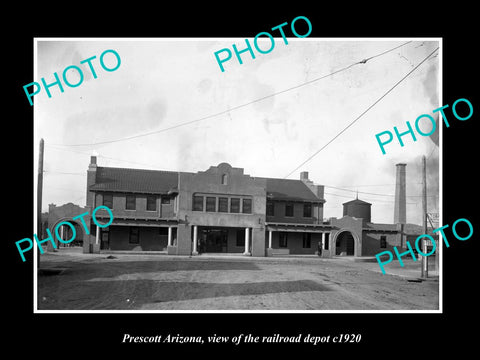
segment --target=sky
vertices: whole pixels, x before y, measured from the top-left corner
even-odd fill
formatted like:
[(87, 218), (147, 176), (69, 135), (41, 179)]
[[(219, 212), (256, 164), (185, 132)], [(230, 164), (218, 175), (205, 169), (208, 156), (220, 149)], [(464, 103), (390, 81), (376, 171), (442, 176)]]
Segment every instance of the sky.
[[(61, 77), (66, 66), (75, 65), (82, 69), (85, 78), (78, 87), (64, 86), (63, 94), (56, 85), (50, 88), (52, 97), (48, 98), (44, 88), (34, 99), (34, 170), (37, 175), (38, 145), (41, 137), (45, 142), (42, 210), (47, 211), (51, 202), (59, 206), (69, 202), (85, 207), (86, 193), (86, 173), (91, 155), (97, 155), (100, 166), (195, 172), (226, 162), (252, 176), (298, 179), (301, 171), (308, 171), (310, 180), (325, 186), (324, 218), (342, 217), (342, 203), (357, 198), (372, 203), (372, 222), (392, 224), (395, 187), (395, 163), (406, 163), (407, 191), (407, 222), (421, 224), (421, 156), (427, 156), (427, 176), (428, 212), (439, 213), (439, 137), (442, 133), (440, 125), (430, 138), (416, 134), (417, 142), (406, 134), (403, 148), (396, 139), (386, 146), (383, 155), (374, 136), (382, 131), (407, 130), (406, 120), (414, 126), (416, 118), (441, 106), (441, 45), (438, 39), (394, 39), (288, 38), (288, 46), (280, 36), (269, 54), (260, 54), (254, 47), (255, 60), (247, 52), (242, 54), (243, 65), (234, 58), (224, 63), (225, 71), (221, 71), (213, 53), (236, 44), (239, 49), (245, 48), (245, 38), (69, 39), (36, 38), (35, 81), (45, 78), (47, 84), (54, 81), (54, 71)], [(100, 67), (100, 54), (111, 49), (119, 54), (122, 62), (117, 70), (109, 72)], [(390, 89), (439, 46), (438, 50), (387, 94)], [(112, 53), (105, 53), (105, 66), (112, 68), (117, 64)], [(91, 57), (98, 78), (93, 77), (87, 65), (79, 62)], [(71, 83), (79, 83), (78, 73), (71, 69), (65, 74)], [(421, 122), (420, 127), (425, 134), (432, 128), (428, 122)], [(268, 49), (270, 42), (259, 41), (261, 49)], [(353, 125), (341, 132), (357, 118)]]

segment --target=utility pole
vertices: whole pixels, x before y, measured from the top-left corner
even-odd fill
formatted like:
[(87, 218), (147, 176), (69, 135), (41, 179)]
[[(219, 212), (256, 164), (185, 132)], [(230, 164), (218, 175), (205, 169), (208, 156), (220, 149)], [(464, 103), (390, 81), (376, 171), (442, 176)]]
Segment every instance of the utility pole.
[[(426, 173), (426, 158), (424, 155), (422, 158), (422, 216), (423, 220), (422, 222), (423, 230), (423, 234), (427, 234), (427, 196)], [(428, 260), (426, 256), (422, 256), (422, 261), (421, 278), (428, 278)], [(427, 241), (422, 238), (422, 251), (425, 255), (427, 252)]]
[[(42, 236), (42, 199), (43, 177), (43, 168), (44, 146), (44, 142), (43, 138), (40, 139), (39, 150), (38, 170), (37, 189), (37, 236), (41, 238)], [(40, 266), (40, 254), (37, 249), (37, 270)]]

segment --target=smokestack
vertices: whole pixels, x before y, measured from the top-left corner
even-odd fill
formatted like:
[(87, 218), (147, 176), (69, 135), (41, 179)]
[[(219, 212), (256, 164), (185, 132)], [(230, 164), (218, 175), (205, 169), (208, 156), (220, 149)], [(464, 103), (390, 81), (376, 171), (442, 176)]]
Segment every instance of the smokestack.
[(96, 182), (97, 162), (97, 157), (93, 154), (90, 159), (90, 163), (88, 167), (87, 174), (87, 179), (86, 200), (86, 206), (91, 206), (93, 210), (94, 198), (94, 192), (93, 192), (88, 189)]
[(394, 217), (394, 224), (406, 224), (406, 164), (402, 163), (398, 163), (400, 164), (396, 164), (396, 185), (395, 194)]

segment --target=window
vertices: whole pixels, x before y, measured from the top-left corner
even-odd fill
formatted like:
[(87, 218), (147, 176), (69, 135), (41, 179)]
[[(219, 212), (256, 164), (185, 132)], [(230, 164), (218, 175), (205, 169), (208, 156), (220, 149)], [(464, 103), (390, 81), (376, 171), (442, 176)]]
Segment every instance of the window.
[(288, 217), (293, 217), (293, 204), (291, 203), (286, 203), (285, 206), (285, 216)]
[(271, 201), (267, 201), (266, 210), (266, 215), (269, 216), (274, 216), (274, 203)]
[(228, 198), (224, 197), (219, 197), (218, 210), (220, 212), (228, 212)]
[(103, 197), (103, 205), (109, 208), (109, 209), (113, 209), (113, 195), (109, 194), (104, 194)]
[(227, 185), (228, 178), (227, 174), (223, 174), (221, 178), (221, 181), (222, 185)]
[(310, 218), (312, 215), (312, 204), (310, 203), (305, 203), (303, 207), (303, 217), (308, 218)]
[(147, 196), (147, 201), (146, 210), (149, 211), (156, 211), (156, 202), (157, 198), (154, 196)]
[(237, 229), (236, 236), (236, 246), (239, 247), (244, 247), (245, 245), (245, 230), (243, 229)]
[(282, 248), (287, 248), (287, 233), (284, 233), (280, 232), (279, 235), (279, 247)]
[(161, 203), (164, 204), (170, 204), (171, 199), (169, 198), (171, 197), (166, 196), (162, 196), (161, 199)]
[(203, 211), (203, 196), (194, 195), (193, 198), (193, 211)]
[(250, 214), (252, 213), (252, 199), (243, 199), (242, 210), (243, 213)]
[(126, 198), (126, 207), (124, 207), (128, 210), (135, 210), (136, 208), (136, 197), (133, 195), (127, 195)]
[(303, 248), (311, 248), (311, 233), (303, 233)]
[(215, 212), (216, 210), (216, 198), (214, 197), (206, 197), (206, 211), (209, 212)]
[(139, 244), (139, 228), (137, 227), (130, 227), (129, 239), (129, 243), (132, 244)]
[(240, 199), (238, 198), (231, 198), (230, 211), (232, 213), (239, 213), (240, 209)]
[(386, 248), (387, 246), (386, 240), (386, 236), (381, 236), (380, 239), (380, 248)]

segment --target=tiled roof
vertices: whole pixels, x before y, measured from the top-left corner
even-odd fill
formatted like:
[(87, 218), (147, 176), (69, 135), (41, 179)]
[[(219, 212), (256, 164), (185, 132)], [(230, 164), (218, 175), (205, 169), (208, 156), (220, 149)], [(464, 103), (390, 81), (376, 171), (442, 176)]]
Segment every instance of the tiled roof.
[(365, 223), (364, 226), (363, 230), (368, 230), (387, 231), (396, 231), (398, 230), (396, 224), (375, 223), (374, 223)]
[[(178, 183), (178, 172), (122, 168), (104, 167), (97, 167), (96, 178), (95, 184), (90, 187), (90, 190), (101, 191), (114, 191), (123, 192), (164, 194), (173, 189), (177, 189)], [(298, 201), (323, 202), (323, 199), (317, 198), (313, 192), (300, 180), (268, 178), (261, 178), (266, 180), (267, 194), (268, 199)]]
[(154, 170), (134, 169), (106, 167), (97, 167), (96, 178), (95, 184), (90, 187), (91, 190), (102, 191), (100, 190), (142, 193), (167, 194), (169, 190), (176, 189), (178, 185), (178, 173), (174, 172)]
[[(398, 223), (398, 229), (397, 224), (393, 224), (371, 223), (365, 223), (363, 230), (391, 231), (400, 231), (400, 227)], [(403, 225), (403, 233), (407, 235), (413, 235), (417, 236), (423, 234), (423, 227), (416, 224), (408, 223)], [(427, 231), (428, 234), (432, 234), (433, 228), (429, 227), (428, 226)]]
[(363, 204), (372, 205), (372, 204), (362, 200), (358, 199), (356, 199), (343, 203), (343, 205), (350, 204), (360, 204), (358, 205)]
[(282, 179), (272, 178), (265, 178), (266, 182), (267, 198), (277, 200), (304, 201), (319, 202), (323, 200), (318, 198), (301, 180)]

